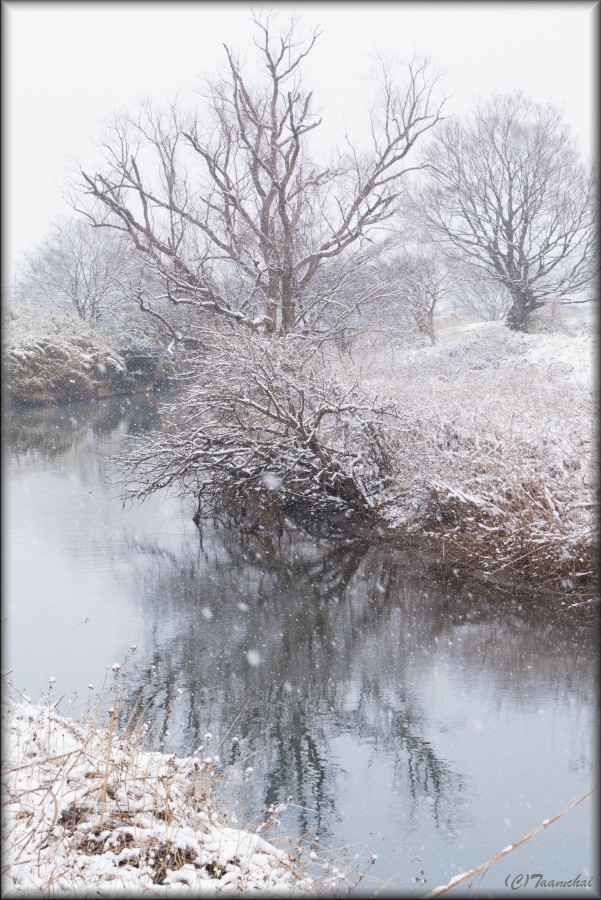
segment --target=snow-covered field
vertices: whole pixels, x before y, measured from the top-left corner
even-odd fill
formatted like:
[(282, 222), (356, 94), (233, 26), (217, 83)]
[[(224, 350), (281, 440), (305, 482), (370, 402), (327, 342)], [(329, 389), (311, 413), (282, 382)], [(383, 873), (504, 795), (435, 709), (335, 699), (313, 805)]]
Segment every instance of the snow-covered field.
[(590, 596), (594, 565), (592, 557), (596, 536), (597, 483), (595, 445), (597, 335), (592, 322), (574, 320), (557, 330), (531, 334), (511, 333), (500, 323), (458, 323), (439, 329), (437, 346), (410, 346), (377, 335), (354, 349), (343, 376), (357, 379), (370, 394), (394, 398), (402, 419), (392, 447), (396, 459), (394, 483), (381, 509), (390, 527), (412, 530), (461, 548), (464, 557), (490, 573), (519, 572), (535, 586)]
[[(136, 734), (111, 727), (100, 729), (57, 715), (52, 704), (37, 706), (25, 701), (7, 701), (4, 706), (5, 746), (3, 756), (3, 895), (24, 894), (62, 895), (75, 892), (77, 896), (124, 896), (185, 894), (195, 896), (249, 892), (283, 896), (312, 889), (312, 879), (291, 862), (291, 857), (258, 834), (226, 825), (215, 806), (211, 791), (212, 771), (219, 758), (180, 757), (142, 750)], [(340, 880), (329, 877), (332, 888)]]
[(476, 322), (458, 319), (454, 324), (443, 324), (437, 329), (437, 346), (424, 342), (417, 346), (405, 345), (401, 340), (377, 338), (366, 342), (362, 353), (354, 351), (355, 369), (360, 370), (365, 381), (375, 387), (394, 389), (410, 371), (417, 377), (421, 368), (431, 376), (438, 374), (442, 381), (466, 371), (481, 371), (506, 365), (527, 364), (540, 366), (541, 373), (561, 365), (562, 376), (589, 389), (596, 388), (596, 365), (598, 346), (598, 336), (594, 317), (590, 315), (566, 324), (564, 328), (536, 333), (518, 333), (509, 331), (502, 322)]

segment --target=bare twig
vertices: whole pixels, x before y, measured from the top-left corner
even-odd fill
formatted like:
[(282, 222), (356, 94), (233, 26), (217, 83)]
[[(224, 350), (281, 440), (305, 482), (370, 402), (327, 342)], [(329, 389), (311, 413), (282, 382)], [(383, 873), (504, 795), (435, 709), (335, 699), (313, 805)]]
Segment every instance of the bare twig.
[(432, 898), (437, 897), (453, 889), (483, 871), (521, 846), (573, 809), (594, 793), (598, 789), (598, 785), (595, 786), (569, 805), (564, 809), (552, 818), (546, 820), (518, 841), (499, 852), (492, 858), (473, 869), (451, 880), (448, 884), (438, 887), (427, 895), (428, 898)]

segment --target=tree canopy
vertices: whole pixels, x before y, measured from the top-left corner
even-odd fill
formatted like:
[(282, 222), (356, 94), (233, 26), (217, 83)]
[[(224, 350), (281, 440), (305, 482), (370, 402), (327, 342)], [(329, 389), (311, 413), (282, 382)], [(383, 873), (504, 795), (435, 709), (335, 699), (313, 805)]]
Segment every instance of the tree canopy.
[(597, 230), (595, 211), (595, 180), (593, 172), (581, 161), (575, 144), (555, 107), (532, 103), (520, 93), (498, 96), (480, 104), (466, 120), (446, 122), (436, 134), (429, 167), (431, 182), (417, 197), (421, 217), (431, 229), (490, 277), (507, 289), (513, 300), (506, 319), (510, 329), (523, 330), (531, 314), (551, 299), (563, 299), (581, 290), (593, 278)]
[(399, 88), (384, 65), (377, 100), (370, 114), (370, 150), (361, 152), (350, 143), (329, 163), (319, 163), (311, 152), (310, 134), (322, 123), (314, 110), (313, 92), (304, 87), (301, 66), (319, 38), (318, 31), (303, 41), (294, 22), (279, 35), (270, 16), (255, 17), (255, 52), (259, 74), (252, 74), (231, 48), (225, 46), (226, 68), (222, 76), (209, 82), (202, 105), (189, 113), (173, 104), (165, 112), (145, 103), (135, 116), (121, 116), (114, 121), (104, 146), (105, 166), (97, 171), (82, 171), (76, 203), (96, 225), (121, 230), (161, 280), (161, 294), (139, 291), (140, 306), (160, 318), (175, 340), (194, 339), (191, 328), (186, 334), (173, 326), (170, 309), (183, 305), (191, 311), (190, 321), (202, 326), (216, 316), (273, 334), (334, 334), (358, 301), (341, 298), (340, 278), (326, 276), (331, 263), (343, 255), (359, 268), (376, 229), (395, 213), (407, 172), (425, 165), (414, 158), (415, 144), (440, 121), (443, 101), (437, 97), (436, 82), (425, 63), (416, 60), (409, 65), (405, 84)]

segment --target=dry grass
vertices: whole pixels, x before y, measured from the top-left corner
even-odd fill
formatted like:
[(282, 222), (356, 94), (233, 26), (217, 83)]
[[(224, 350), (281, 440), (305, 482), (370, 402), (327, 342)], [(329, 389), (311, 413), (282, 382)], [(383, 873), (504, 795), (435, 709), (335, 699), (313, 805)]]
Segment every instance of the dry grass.
[[(50, 679), (45, 704), (35, 706), (25, 697), (5, 698), (3, 708), (7, 738), (3, 766), (4, 798), (3, 818), (4, 842), (2, 873), (5, 890), (52, 895), (66, 892), (132, 895), (193, 891), (195, 895), (260, 891), (281, 896), (299, 892), (347, 894), (362, 881), (380, 882), (371, 876), (373, 861), (350, 856), (349, 848), (315, 851), (317, 844), (309, 834), (298, 840), (275, 840), (266, 834), (278, 831), (281, 814), (292, 802), (292, 797), (270, 808), (258, 826), (227, 823), (227, 794), (232, 788), (232, 771), (221, 766), (219, 752), (231, 742), (230, 731), (216, 745), (212, 756), (194, 755), (182, 758), (166, 752), (159, 736), (169, 710), (149, 727), (150, 710), (140, 695), (126, 719), (123, 714), (123, 667), (114, 664), (101, 695), (78, 721), (59, 715), (54, 679)], [(242, 758), (237, 762), (238, 781), (252, 778), (251, 758)]]
[(390, 436), (389, 456), (394, 462), (394, 476), (379, 508), (391, 527), (426, 534), (465, 563), (494, 577), (516, 576), (538, 589), (549, 588), (577, 603), (587, 604), (595, 595), (595, 570), (597, 482), (593, 427), (596, 405), (595, 391), (575, 378), (570, 366), (561, 362), (533, 362), (527, 357), (523, 338), (498, 327), (460, 334), (438, 348), (404, 353), (393, 358), (382, 343), (355, 349), (347, 370), (348, 377), (362, 377), (364, 387), (375, 394), (394, 397), (402, 422)]
[[(483, 874), (495, 863), (508, 855), (542, 832), (550, 825), (557, 821), (580, 804), (598, 790), (598, 786), (596, 785), (586, 792), (553, 817), (544, 821), (514, 843), (508, 846), (483, 863), (462, 874), (456, 876), (448, 883), (435, 889), (428, 894), (427, 898), (436, 898), (454, 889), (460, 885), (464, 885), (478, 874)], [(528, 879), (533, 878), (533, 887), (538, 888), (538, 881), (542, 881), (542, 875), (527, 875), (525, 885), (523, 881), (523, 876), (514, 876), (515, 882), (512, 889), (515, 890), (528, 884)], [(592, 879), (578, 879), (583, 883), (588, 883), (588, 887), (592, 887)], [(570, 884), (560, 883), (555, 882), (555, 887), (570, 887)], [(565, 882), (571, 882), (567, 878)]]

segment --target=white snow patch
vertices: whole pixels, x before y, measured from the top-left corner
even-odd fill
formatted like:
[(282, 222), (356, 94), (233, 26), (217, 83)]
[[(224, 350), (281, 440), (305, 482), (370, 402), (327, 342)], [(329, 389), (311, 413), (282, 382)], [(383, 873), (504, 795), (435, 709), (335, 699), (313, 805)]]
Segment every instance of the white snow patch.
[(81, 893), (92, 888), (95, 893), (133, 896), (146, 892), (158, 896), (184, 890), (193, 896), (258, 892), (283, 895), (310, 890), (310, 880), (296, 872), (287, 854), (255, 833), (227, 826), (215, 807), (206, 784), (200, 778), (198, 760), (142, 750), (134, 738), (114, 733), (111, 740), (105, 731), (57, 715), (51, 708), (6, 700), (5, 704), (6, 750), (3, 760), (4, 796), (2, 819), (6, 865), (3, 873), (5, 889), (26, 894)]

